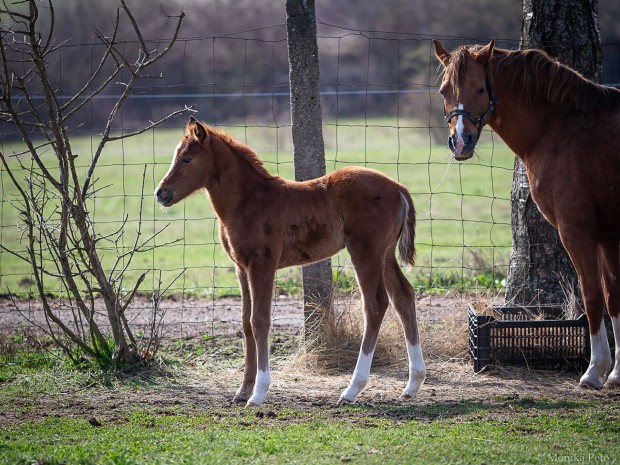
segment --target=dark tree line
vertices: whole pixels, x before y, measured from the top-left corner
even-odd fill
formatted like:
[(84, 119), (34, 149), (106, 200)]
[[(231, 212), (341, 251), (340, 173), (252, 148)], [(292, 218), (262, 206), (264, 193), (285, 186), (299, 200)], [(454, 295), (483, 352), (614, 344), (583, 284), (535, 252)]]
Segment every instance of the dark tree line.
[[(182, 1), (178, 0), (127, 0), (143, 28), (143, 38), (155, 47), (173, 31), (161, 12), (186, 11), (186, 17), (177, 47), (157, 64), (152, 76), (135, 89), (133, 97), (124, 110), (122, 122), (115, 129), (137, 127), (156, 117), (155, 113), (173, 109), (180, 102), (187, 105), (194, 104), (204, 118), (217, 124), (250, 118), (286, 124), (289, 120), (288, 98), (282, 95), (288, 92), (288, 68), (284, 2), (277, 0), (235, 0)], [(367, 90), (413, 90), (436, 83), (436, 64), (430, 52), (430, 37), (441, 37), (448, 47), (484, 41), (493, 35), (501, 46), (514, 48), (518, 46), (521, 18), (520, 4), (511, 0), (466, 0), (456, 3), (394, 0), (380, 2), (341, 0), (337, 2), (319, 1), (316, 6), (323, 91)], [(51, 75), (61, 92), (73, 94), (97, 64), (95, 60), (102, 46), (96, 37), (96, 30), (108, 30), (115, 20), (118, 1), (92, 2), (65, 0), (57, 5), (55, 17), (58, 51), (49, 57)], [(394, 114), (397, 110), (405, 116), (429, 115), (429, 96), (400, 100), (389, 94), (372, 93), (361, 97), (332, 98), (324, 96), (326, 117)], [(614, 2), (603, 2), (599, 15), (604, 43), (620, 43), (620, 7)], [(74, 128), (96, 129), (102, 126), (111, 108), (111, 100), (102, 98), (75, 116)], [(140, 46), (132, 37), (132, 28), (129, 20), (121, 20), (118, 29), (118, 41), (128, 40), (124, 49), (131, 54)], [(620, 45), (614, 49), (604, 67), (617, 74), (611, 79), (620, 81)], [(123, 75), (117, 85), (112, 85), (105, 91), (111, 96), (121, 91)], [(41, 22), (49, 20), (42, 5)], [(266, 92), (267, 97), (253, 97)]]

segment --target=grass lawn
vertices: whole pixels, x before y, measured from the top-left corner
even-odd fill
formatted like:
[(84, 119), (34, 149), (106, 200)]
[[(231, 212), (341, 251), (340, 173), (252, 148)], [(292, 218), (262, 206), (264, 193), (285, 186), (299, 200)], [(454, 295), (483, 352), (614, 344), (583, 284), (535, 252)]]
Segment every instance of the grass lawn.
[[(483, 420), (484, 410), (460, 415), (454, 410), (443, 412), (457, 416), (450, 418), (437, 417), (431, 420), (395, 421), (360, 412), (360, 408), (350, 407), (340, 409), (340, 420), (318, 409), (300, 412), (293, 408), (268, 412), (271, 418), (257, 416), (257, 412), (235, 409), (198, 415), (173, 413), (162, 415), (136, 411), (121, 423), (95, 428), (83, 419), (47, 419), (42, 422), (6, 428), (0, 441), (0, 457), (4, 463), (27, 464), (231, 464), (254, 463), (326, 464), (333, 463), (397, 464), (408, 463), (435, 464), (499, 463), (526, 464), (562, 462), (581, 463), (617, 463), (620, 453), (617, 438), (620, 426), (607, 420), (611, 409), (617, 415), (618, 409), (597, 405), (574, 405), (572, 413), (544, 411), (531, 415), (526, 411), (516, 412), (501, 419)], [(277, 418), (296, 418), (293, 423)]]
[[(431, 144), (428, 128), (418, 128), (416, 122), (379, 118), (370, 120), (343, 120), (325, 125), (327, 171), (353, 164), (376, 168), (404, 183), (412, 193), (418, 216), (417, 241), (418, 263), (409, 276), (420, 287), (450, 285), (465, 277), (485, 276), (481, 286), (503, 277), (507, 265), (510, 242), (510, 206), (508, 200), (512, 176), (513, 155), (497, 137), (486, 130), (479, 144), (478, 157), (466, 163), (451, 162), (446, 147)], [(220, 295), (238, 292), (232, 264), (218, 243), (216, 219), (204, 194), (196, 194), (183, 203), (165, 211), (153, 200), (152, 191), (168, 168), (172, 152), (182, 133), (181, 129), (160, 129), (137, 137), (110, 144), (101, 159), (96, 172), (99, 179), (95, 186), (99, 188), (91, 207), (97, 233), (102, 236), (117, 230), (125, 218), (124, 234), (119, 244), (122, 250), (132, 244), (138, 227), (143, 173), (145, 178), (142, 220), (143, 238), (165, 228), (156, 238), (156, 244), (179, 241), (136, 256), (127, 276), (126, 287), (130, 287), (141, 270), (152, 270), (141, 289), (152, 289), (160, 278), (165, 286), (181, 273), (172, 291), (186, 291), (201, 295)], [(289, 127), (237, 126), (225, 129), (256, 150), (269, 170), (289, 179), (294, 178)], [(0, 241), (6, 246), (19, 251), (24, 249), (22, 223), (11, 203), (17, 199), (16, 191), (5, 171), (0, 169)], [(33, 289), (28, 266), (6, 252), (0, 252), (0, 289), (25, 294)], [(87, 135), (73, 138), (73, 146), (85, 174), (96, 138)], [(282, 288), (298, 281), (298, 270), (284, 270), (279, 276)], [(111, 265), (116, 256), (113, 243), (108, 243), (103, 262)], [(336, 267), (348, 269), (346, 252), (333, 259)], [(1, 147), (6, 155), (20, 150), (20, 144), (3, 143)], [(58, 283), (51, 280), (45, 285), (52, 292), (59, 291)]]
[(230, 404), (228, 400), (241, 376), (235, 357), (203, 358), (187, 353), (182, 367), (168, 361), (166, 370), (153, 377), (114, 377), (103, 385), (101, 375), (88, 370), (74, 371), (40, 356), (0, 364), (0, 464), (236, 464), (249, 463), (336, 464), (347, 463), (380, 464), (481, 464), (618, 463), (620, 459), (620, 407), (614, 394), (582, 393), (574, 389), (575, 375), (515, 372), (506, 377), (496, 374), (471, 376), (471, 368), (444, 361), (430, 361), (428, 381), (414, 401), (403, 403), (393, 400), (405, 379), (384, 371), (376, 375), (357, 404), (336, 406), (338, 386), (344, 386), (349, 374), (327, 375), (304, 368), (293, 373), (275, 364), (274, 383), (264, 407), (251, 409)]

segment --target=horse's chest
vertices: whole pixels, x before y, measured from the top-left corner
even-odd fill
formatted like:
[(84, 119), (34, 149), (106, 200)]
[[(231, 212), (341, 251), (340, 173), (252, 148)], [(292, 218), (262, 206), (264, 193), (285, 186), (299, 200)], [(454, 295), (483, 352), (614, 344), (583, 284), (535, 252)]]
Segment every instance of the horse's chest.
[(529, 173), (528, 174), (530, 193), (532, 198), (540, 211), (547, 220), (548, 221), (555, 226), (557, 224), (556, 219), (556, 212), (553, 200), (553, 191), (549, 182), (543, 178), (536, 176), (534, 176)]
[(229, 228), (223, 225), (220, 229), (220, 239), (222, 246), (230, 258), (238, 265), (245, 267), (254, 259), (259, 258), (271, 260), (278, 247), (274, 247), (273, 244), (265, 239), (263, 234), (257, 234), (257, 232), (242, 228)]
[(551, 190), (542, 182), (536, 179), (534, 179), (530, 184), (531, 195), (534, 200), (538, 205), (545, 206), (551, 200), (552, 194)]
[[(592, 163), (587, 167), (579, 164), (571, 168), (567, 163), (562, 167), (557, 167), (542, 174), (528, 172), (528, 177), (530, 181), (530, 190), (532, 198), (545, 218), (556, 227), (560, 224), (571, 224), (588, 225), (589, 228), (606, 230), (606, 233), (613, 234), (620, 232), (620, 209), (618, 205), (618, 189), (617, 184), (604, 175), (613, 171), (614, 167), (598, 167), (592, 168)], [(592, 170), (591, 176), (585, 176), (588, 167)]]

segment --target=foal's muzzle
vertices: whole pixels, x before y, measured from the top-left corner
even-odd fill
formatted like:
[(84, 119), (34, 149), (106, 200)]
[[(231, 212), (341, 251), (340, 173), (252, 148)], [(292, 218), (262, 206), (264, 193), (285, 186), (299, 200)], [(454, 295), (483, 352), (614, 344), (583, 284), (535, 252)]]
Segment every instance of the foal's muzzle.
[(174, 196), (173, 192), (169, 189), (164, 187), (160, 188), (158, 188), (155, 194), (157, 201), (164, 206), (168, 207), (168, 206), (172, 205)]

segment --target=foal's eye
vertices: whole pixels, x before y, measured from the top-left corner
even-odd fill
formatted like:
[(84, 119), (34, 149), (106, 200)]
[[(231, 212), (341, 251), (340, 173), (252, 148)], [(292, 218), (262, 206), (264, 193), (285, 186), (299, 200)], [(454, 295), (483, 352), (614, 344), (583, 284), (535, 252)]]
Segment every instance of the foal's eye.
[(188, 164), (186, 163), (190, 163), (191, 159), (187, 157), (183, 158), (182, 157), (182, 162)]

